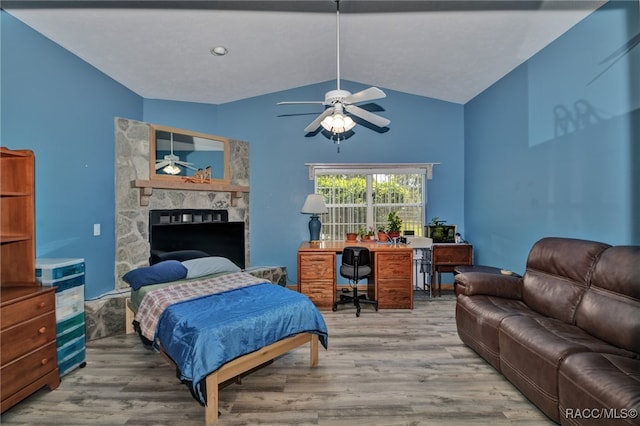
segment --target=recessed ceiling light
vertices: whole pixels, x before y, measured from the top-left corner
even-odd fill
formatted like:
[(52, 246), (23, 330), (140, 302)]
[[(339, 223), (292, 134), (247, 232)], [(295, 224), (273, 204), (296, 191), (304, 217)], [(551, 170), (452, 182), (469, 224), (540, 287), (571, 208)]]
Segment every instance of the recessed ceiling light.
[(210, 49), (210, 53), (215, 56), (223, 56), (227, 54), (228, 53), (228, 49), (226, 47), (222, 46), (217, 46)]

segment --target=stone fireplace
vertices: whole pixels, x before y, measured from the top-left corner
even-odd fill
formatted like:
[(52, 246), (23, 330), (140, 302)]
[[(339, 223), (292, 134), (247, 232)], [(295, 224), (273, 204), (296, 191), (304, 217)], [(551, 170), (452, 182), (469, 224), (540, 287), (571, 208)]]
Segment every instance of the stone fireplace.
[[(133, 268), (148, 265), (150, 255), (149, 232), (150, 210), (206, 209), (223, 210), (227, 212), (229, 222), (244, 222), (244, 262), (246, 266), (250, 265), (249, 252), (249, 192), (211, 191), (180, 189), (146, 188), (136, 187), (133, 182), (149, 180), (150, 128), (148, 123), (120, 118), (115, 118), (116, 177), (116, 254), (115, 277), (116, 289), (129, 287), (121, 279), (122, 275)], [(247, 142), (230, 140), (230, 184), (249, 188), (249, 148)]]
[(247, 142), (229, 140), (230, 184), (219, 190), (203, 190), (196, 185), (184, 185), (180, 188), (141, 187), (137, 182), (148, 182), (150, 178), (150, 124), (123, 118), (115, 118), (115, 259), (114, 294), (85, 303), (87, 340), (124, 333), (126, 292), (128, 285), (120, 278), (129, 270), (149, 264), (150, 253), (149, 230), (150, 210), (204, 209), (225, 210), (228, 222), (243, 223), (244, 242), (242, 251), (238, 256), (243, 257), (244, 267), (250, 266), (249, 251), (249, 147)]

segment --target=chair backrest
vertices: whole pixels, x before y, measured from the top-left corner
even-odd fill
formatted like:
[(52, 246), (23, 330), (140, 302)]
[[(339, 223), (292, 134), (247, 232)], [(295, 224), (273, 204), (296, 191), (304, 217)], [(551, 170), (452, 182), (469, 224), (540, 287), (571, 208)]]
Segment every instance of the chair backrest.
[(357, 256), (358, 266), (370, 266), (370, 254), (369, 250), (365, 247), (353, 246), (348, 246), (343, 249), (342, 258), (342, 265), (354, 266), (355, 264), (354, 260)]
[[(352, 246), (348, 246), (343, 249), (342, 258), (342, 264), (340, 268), (340, 273), (343, 277), (351, 279), (360, 279), (369, 276), (371, 273), (371, 267), (370, 252), (366, 247)], [(357, 258), (357, 274), (355, 266)]]

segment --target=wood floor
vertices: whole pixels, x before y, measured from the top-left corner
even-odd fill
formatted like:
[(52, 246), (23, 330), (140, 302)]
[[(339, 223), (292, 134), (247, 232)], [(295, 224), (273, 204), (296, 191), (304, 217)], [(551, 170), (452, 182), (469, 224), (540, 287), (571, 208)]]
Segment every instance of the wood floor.
[[(356, 319), (353, 307), (341, 306), (338, 312), (324, 312), (329, 332), (329, 350), (321, 349), (319, 367), (310, 369), (308, 346), (296, 349), (243, 379), (241, 384), (231, 384), (220, 391), (220, 425), (480, 425), (553, 425), (549, 420), (496, 371), (459, 340), (455, 326), (455, 300), (451, 291), (431, 301), (418, 294), (414, 310), (382, 310), (376, 313), (371, 307), (363, 307), (361, 316)], [(45, 388), (4, 413), (0, 419), (3, 425), (204, 425), (204, 409), (191, 396), (187, 388), (176, 379), (175, 373), (158, 354), (143, 347), (136, 335), (108, 337), (87, 344), (87, 366), (63, 377), (60, 387), (52, 392)]]

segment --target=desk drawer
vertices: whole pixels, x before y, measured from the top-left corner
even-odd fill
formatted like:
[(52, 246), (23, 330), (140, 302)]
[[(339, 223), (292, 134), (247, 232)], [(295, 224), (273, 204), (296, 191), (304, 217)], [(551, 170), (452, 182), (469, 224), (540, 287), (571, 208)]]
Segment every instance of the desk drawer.
[(318, 280), (327, 279), (333, 281), (335, 268), (335, 253), (305, 253), (299, 255), (299, 280)]
[(314, 280), (312, 281), (305, 281), (300, 284), (300, 292), (310, 298), (311, 301), (315, 304), (318, 309), (328, 309), (332, 308), (335, 301), (335, 288), (332, 280)]
[(376, 279), (399, 279), (399, 278), (412, 280), (412, 253), (376, 253), (375, 260), (376, 270), (375, 275)]
[(55, 308), (55, 295), (53, 291), (33, 297), (10, 304), (2, 308), (1, 312), (0, 323), (3, 330), (14, 325), (20, 323), (47, 312), (51, 311), (53, 312)]
[(0, 341), (2, 345), (2, 350), (0, 354), (0, 363), (3, 365), (47, 343), (55, 340), (56, 336), (56, 331), (55, 312), (51, 312), (2, 331), (0, 335)]
[(3, 365), (0, 371), (0, 392), (3, 398), (16, 392), (24, 386), (33, 382), (56, 368), (56, 343), (53, 341), (47, 345), (20, 358), (6, 365)]
[(384, 309), (413, 309), (413, 290), (411, 281), (402, 279), (403, 280), (389, 280), (379, 281), (377, 284), (377, 288), (379, 308)]

